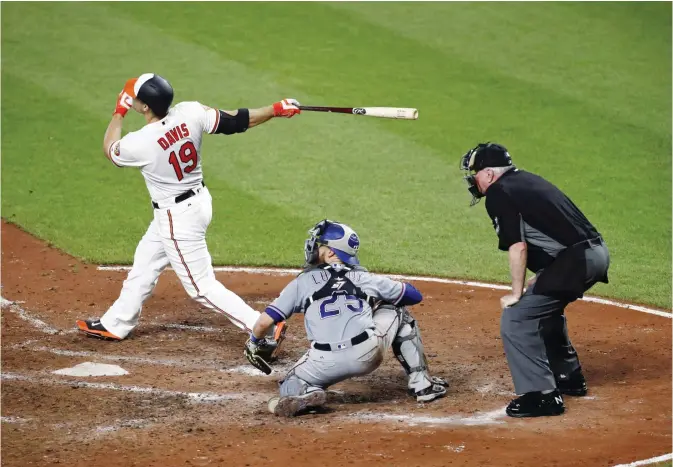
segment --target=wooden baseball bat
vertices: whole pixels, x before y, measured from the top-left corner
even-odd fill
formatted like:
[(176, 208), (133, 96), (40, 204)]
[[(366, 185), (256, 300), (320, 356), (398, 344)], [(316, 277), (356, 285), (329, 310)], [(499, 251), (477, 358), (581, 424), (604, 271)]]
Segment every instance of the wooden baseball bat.
[(418, 110), (414, 108), (379, 107), (360, 107), (356, 108), (340, 107), (314, 106), (298, 106), (303, 111), (309, 111), (324, 112), (341, 113), (373, 117), (397, 119), (414, 120), (418, 119)]

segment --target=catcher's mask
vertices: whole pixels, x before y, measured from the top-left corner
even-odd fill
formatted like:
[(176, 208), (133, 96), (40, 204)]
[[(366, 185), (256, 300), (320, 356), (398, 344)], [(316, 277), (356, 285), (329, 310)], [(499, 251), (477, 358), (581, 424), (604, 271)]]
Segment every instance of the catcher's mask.
[(476, 205), (485, 194), (480, 192), (475, 179), (476, 174), (485, 168), (494, 167), (513, 167), (512, 159), (504, 146), (494, 143), (480, 143), (461, 157), (460, 168), (467, 174), (463, 177), (468, 186), (468, 190), (472, 195), (472, 200), (470, 206)]
[(307, 265), (314, 264), (318, 258), (319, 245), (324, 245), (330, 248), (342, 262), (352, 265), (360, 265), (359, 261), (357, 257), (360, 243), (357, 233), (347, 225), (326, 219), (325, 218), (308, 231), (310, 237), (305, 241), (304, 252)]

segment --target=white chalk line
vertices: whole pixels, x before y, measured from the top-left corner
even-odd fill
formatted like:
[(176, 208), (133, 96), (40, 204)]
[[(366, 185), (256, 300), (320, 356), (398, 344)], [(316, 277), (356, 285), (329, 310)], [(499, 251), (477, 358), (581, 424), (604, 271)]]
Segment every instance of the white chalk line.
[[(149, 393), (166, 396), (185, 396), (196, 402), (211, 402), (245, 398), (243, 394), (223, 394), (174, 391), (134, 386), (125, 386), (108, 383), (73, 382), (53, 380), (42, 380), (19, 374), (5, 373), (0, 375), (2, 379), (29, 381), (45, 384), (75, 385), (79, 387)], [(492, 418), (492, 413), (500, 413), (500, 410), (472, 417), (453, 416), (449, 417), (417, 417), (405, 415), (381, 414), (353, 414), (357, 418), (386, 419), (390, 420), (405, 421), (411, 425), (420, 424), (439, 424), (478, 425), (498, 423), (505, 423)], [(504, 285), (430, 277), (402, 275), (386, 275), (392, 279), (451, 284), (510, 291), (510, 287)], [(7, 308), (42, 332), (53, 335), (63, 332), (52, 327), (43, 321), (33, 317), (15, 302), (0, 298), (2, 308)], [(598, 297), (586, 296), (580, 300), (628, 309), (672, 319), (673, 314), (642, 306), (614, 301)], [(215, 267), (215, 272), (240, 272), (253, 274), (286, 275), (295, 275), (302, 271), (297, 269), (234, 267)], [(141, 357), (103, 356), (96, 354), (99, 358), (132, 361), (173, 366), (183, 364), (170, 360), (145, 359)], [(203, 332), (221, 332), (221, 329), (211, 327), (173, 324), (161, 324), (162, 327)], [(613, 467), (634, 467), (672, 460), (673, 454), (668, 454), (652, 458)], [(256, 370), (241, 366), (221, 371), (259, 376)], [(82, 356), (83, 352), (79, 352), (55, 349), (39, 348), (34, 350), (48, 351), (65, 355)], [(98, 270), (129, 271), (130, 266), (99, 266)], [(4, 423), (16, 423), (18, 420), (11, 417), (1, 417)]]
[(0, 303), (2, 308), (6, 308), (15, 313), (22, 319), (30, 323), (34, 327), (39, 330), (45, 333), (53, 335), (59, 333), (60, 331), (52, 327), (43, 321), (33, 317), (15, 302), (9, 301), (0, 296)]
[(438, 426), (442, 425), (475, 426), (502, 424), (507, 423), (503, 420), (506, 416), (505, 407), (491, 411), (468, 416), (459, 414), (455, 415), (440, 417), (421, 415), (408, 415), (367, 412), (356, 413), (349, 415), (349, 418), (355, 418), (359, 420), (376, 421), (391, 421), (404, 422), (411, 426), (423, 425)]
[(37, 352), (44, 352), (51, 353), (56, 355), (74, 357), (83, 357), (102, 360), (127, 362), (140, 364), (166, 366), (173, 367), (183, 367), (195, 369), (202, 369), (215, 370), (227, 373), (235, 373), (261, 377), (274, 377), (290, 369), (291, 365), (274, 366), (273, 371), (270, 375), (266, 375), (252, 366), (246, 365), (242, 365), (229, 368), (223, 368), (221, 364), (214, 361), (210, 361), (202, 359), (194, 360), (180, 359), (155, 358), (132, 356), (104, 354), (92, 351), (79, 351), (41, 346), (28, 346), (33, 341), (29, 341), (25, 343), (17, 344), (11, 347), (23, 350)]
[[(459, 285), (500, 290), (511, 290), (510, 287), (498, 284), (430, 277), (402, 275), (387, 275), (388, 277), (399, 280), (407, 280), (423, 282), (432, 282), (448, 284)], [(666, 312), (639, 305), (625, 303), (592, 296), (584, 296), (581, 300), (589, 302), (623, 308), (654, 315), (670, 319), (673, 319), (673, 313)], [(214, 268), (215, 272), (238, 272), (254, 274), (263, 274), (283, 276), (291, 275), (295, 275), (301, 272), (301, 269), (281, 268), (264, 268), (223, 266)], [(670, 460), (673, 458), (673, 454), (670, 454), (650, 459), (622, 465), (614, 467), (632, 467)], [(129, 266), (99, 266), (98, 270), (123, 271), (131, 270)]]
[[(431, 282), (501, 290), (511, 290), (511, 287), (498, 284), (431, 277), (421, 276), (389, 274), (382, 275), (398, 280), (404, 280), (424, 282)], [(673, 313), (663, 311), (639, 305), (625, 303), (592, 296), (585, 296), (581, 300), (589, 302), (629, 309), (663, 317), (673, 319)], [(265, 268), (221, 266), (213, 268), (217, 272), (239, 272), (253, 274), (263, 274), (280, 276), (295, 275), (301, 272), (301, 269), (283, 268)], [(110, 271), (126, 271), (130, 270), (131, 266), (99, 266), (97, 270)]]
[(95, 427), (94, 432), (98, 434), (103, 433), (103, 434), (112, 432), (117, 431), (124, 428), (143, 428), (154, 424), (144, 419), (130, 419), (128, 420), (124, 420), (118, 423), (113, 425), (109, 425), (99, 426)]
[(655, 457), (649, 459), (637, 461), (627, 464), (620, 464), (612, 467), (636, 467), (646, 465), (663, 462), (673, 460), (673, 453), (670, 454), (666, 454), (661, 456)]
[(168, 324), (160, 323), (150, 323), (153, 325), (158, 326), (163, 328), (193, 331), (202, 332), (207, 332), (216, 333), (223, 332), (223, 329), (214, 327), (207, 326), (193, 325), (178, 324), (166, 323)]
[(0, 418), (0, 422), (5, 423), (15, 423), (20, 424), (25, 423), (33, 419), (27, 418), (11, 416), (1, 416)]
[[(232, 393), (226, 394), (187, 392), (136, 386), (127, 386), (110, 383), (96, 383), (51, 379), (36, 377), (14, 373), (2, 373), (0, 376), (2, 380), (24, 381), (41, 384), (54, 385), (64, 385), (95, 389), (112, 390), (140, 393), (152, 394), (160, 396), (185, 396), (194, 402), (199, 403), (217, 402), (228, 400), (245, 400), (251, 398), (243, 394)], [(411, 426), (425, 425), (434, 426), (448, 425), (469, 426), (476, 426), (500, 424), (506, 423), (503, 419), (505, 415), (504, 408), (501, 408), (481, 414), (470, 416), (457, 415), (445, 417), (402, 415), (369, 412), (350, 414), (344, 418), (372, 421), (402, 421)], [(634, 467), (661, 462), (673, 459), (673, 453), (627, 464), (622, 464), (613, 467)], [(2, 423), (24, 423), (31, 420), (19, 417), (2, 417)], [(104, 432), (116, 430), (116, 426), (102, 427), (99, 431)]]
[(0, 379), (11, 381), (22, 381), (40, 384), (51, 385), (63, 385), (94, 389), (111, 390), (138, 393), (152, 394), (159, 396), (182, 396), (187, 397), (190, 401), (199, 403), (216, 402), (232, 400), (242, 400), (250, 397), (243, 394), (235, 393), (220, 394), (208, 392), (188, 392), (160, 389), (150, 387), (134, 386), (129, 386), (112, 383), (97, 383), (32, 376), (16, 373), (1, 373)]
[(211, 366), (200, 364), (192, 363), (182, 360), (168, 359), (118, 355), (102, 354), (98, 352), (88, 351), (77, 351), (40, 346), (25, 348), (28, 350), (38, 352), (48, 352), (56, 355), (76, 357), (86, 357), (105, 360), (116, 361), (122, 361), (143, 364), (158, 365), (178, 367), (189, 366), (197, 368), (206, 368), (217, 369), (218, 367), (214, 364)]

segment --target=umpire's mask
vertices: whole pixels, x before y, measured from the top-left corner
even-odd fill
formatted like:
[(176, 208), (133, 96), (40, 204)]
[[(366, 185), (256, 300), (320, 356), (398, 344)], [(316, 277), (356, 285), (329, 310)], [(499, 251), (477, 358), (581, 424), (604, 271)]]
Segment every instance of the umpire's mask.
[(355, 265), (360, 265), (357, 255), (360, 243), (357, 233), (347, 225), (337, 222), (324, 219), (318, 223), (311, 229), (308, 232), (310, 236), (305, 242), (304, 250), (306, 266), (315, 264), (318, 258), (319, 246), (324, 245), (329, 247), (344, 264)]
[(460, 168), (467, 174), (463, 177), (468, 186), (468, 190), (472, 196), (472, 200), (470, 206), (477, 204), (484, 195), (480, 192), (475, 179), (476, 174), (485, 168), (492, 167), (514, 167), (510, 156), (507, 150), (504, 146), (494, 143), (482, 143), (469, 151), (461, 157)]

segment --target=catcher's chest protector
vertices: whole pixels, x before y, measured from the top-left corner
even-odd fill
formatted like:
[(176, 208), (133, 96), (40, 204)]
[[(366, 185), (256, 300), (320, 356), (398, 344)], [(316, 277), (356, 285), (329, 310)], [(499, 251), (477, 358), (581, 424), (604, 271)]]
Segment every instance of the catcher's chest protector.
[(338, 270), (333, 268), (328, 264), (317, 267), (330, 276), (324, 286), (307, 298), (304, 307), (305, 311), (315, 301), (339, 294), (355, 296), (367, 303), (370, 297), (366, 294), (349, 279), (346, 274), (353, 270), (345, 265)]

